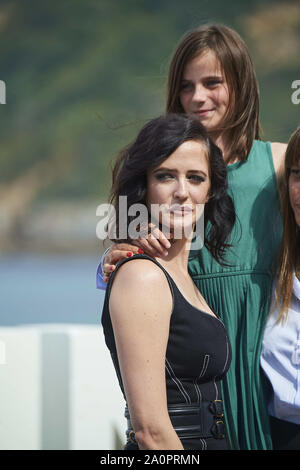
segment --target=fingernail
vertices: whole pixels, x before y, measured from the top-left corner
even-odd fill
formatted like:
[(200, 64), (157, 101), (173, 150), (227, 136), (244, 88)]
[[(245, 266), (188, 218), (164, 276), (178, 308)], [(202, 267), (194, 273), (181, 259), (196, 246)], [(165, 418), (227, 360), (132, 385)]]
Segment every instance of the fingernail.
[(168, 241), (165, 243), (166, 247), (166, 248), (170, 248), (171, 246), (170, 242)]
[(129, 257), (130, 257), (134, 254), (131, 252), (127, 252), (126, 256)]
[(109, 270), (112, 271), (113, 271), (114, 267), (113, 269), (113, 266), (110, 266)]
[(138, 251), (139, 254), (144, 254), (144, 250), (143, 250), (139, 248)]

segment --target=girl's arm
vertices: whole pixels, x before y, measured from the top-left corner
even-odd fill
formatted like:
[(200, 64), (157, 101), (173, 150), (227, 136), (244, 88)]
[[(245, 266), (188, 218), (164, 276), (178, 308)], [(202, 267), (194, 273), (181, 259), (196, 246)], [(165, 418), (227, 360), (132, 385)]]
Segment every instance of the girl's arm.
[(271, 147), (273, 159), (274, 168), (276, 173), (277, 179), (277, 184), (280, 197), (281, 198), (282, 198), (283, 191), (284, 173), (285, 151), (286, 153), (287, 144), (279, 143), (271, 143)]
[[(136, 254), (143, 252), (153, 257), (160, 257), (169, 255), (167, 249), (171, 246), (169, 241), (161, 231), (150, 222), (149, 227), (152, 231), (147, 238), (140, 238), (134, 241), (133, 244), (121, 243), (112, 245), (102, 258), (98, 269), (97, 276), (100, 271), (100, 265), (101, 267), (101, 272), (104, 283), (107, 282), (111, 273), (115, 268), (116, 264), (121, 260), (129, 256)], [(99, 281), (98, 282), (99, 288), (103, 288), (101, 283), (101, 287)]]
[(96, 280), (96, 287), (102, 290), (106, 290), (106, 284), (112, 271), (115, 269), (115, 265), (121, 260), (127, 257), (134, 256), (132, 255), (140, 253), (143, 251), (139, 251), (139, 248), (133, 245), (127, 244), (115, 244), (110, 247), (106, 249), (101, 258), (97, 269)]
[(124, 264), (117, 273), (111, 291), (109, 308), (113, 327), (123, 384), (132, 423), (135, 433), (135, 437), (140, 449), (184, 449), (173, 427), (168, 414), (165, 375), (165, 357), (169, 334), (169, 327), (173, 301), (168, 282), (163, 272), (155, 264), (143, 259), (137, 259)]
[(106, 290), (106, 284), (104, 280), (103, 270), (103, 266), (105, 257), (108, 252), (110, 248), (107, 248), (104, 252), (100, 260), (100, 262), (97, 269), (96, 278), (96, 287), (101, 290)]

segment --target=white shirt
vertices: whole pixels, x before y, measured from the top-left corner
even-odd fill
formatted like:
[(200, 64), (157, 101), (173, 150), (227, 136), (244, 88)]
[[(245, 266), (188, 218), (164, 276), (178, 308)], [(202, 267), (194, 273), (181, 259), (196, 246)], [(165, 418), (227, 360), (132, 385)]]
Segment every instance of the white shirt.
[(293, 293), (288, 315), (287, 321), (283, 323), (281, 322), (276, 324), (279, 314), (278, 310), (271, 311), (266, 327), (263, 341), (261, 359), (261, 365), (273, 388), (273, 392), (269, 406), (269, 413), (273, 416), (279, 419), (295, 423), (300, 425), (300, 282), (294, 274), (293, 281)]

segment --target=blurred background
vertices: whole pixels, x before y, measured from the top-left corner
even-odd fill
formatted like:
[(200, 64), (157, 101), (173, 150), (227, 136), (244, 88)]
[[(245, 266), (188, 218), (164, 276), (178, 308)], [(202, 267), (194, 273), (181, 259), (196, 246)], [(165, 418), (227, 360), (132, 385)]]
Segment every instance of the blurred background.
[[(6, 83), (6, 104), (0, 104), (0, 325), (3, 334), (14, 335), (16, 326), (32, 330), (32, 325), (39, 325), (44, 336), (46, 325), (59, 325), (57, 332), (67, 331), (71, 338), (82, 330), (68, 331), (76, 325), (91, 326), (91, 331), (99, 333), (99, 342), (103, 342), (99, 326), (104, 292), (95, 289), (96, 268), (105, 245), (96, 237), (96, 207), (107, 200), (111, 163), (117, 151), (133, 139), (145, 121), (164, 112), (167, 70), (173, 51), (185, 32), (207, 22), (223, 23), (237, 30), (247, 43), (254, 62), (260, 87), (261, 121), (265, 140), (286, 142), (299, 123), (300, 106), (292, 103), (292, 82), (300, 78), (300, 5), (298, 0), (253, 0), (248, 2), (215, 0), (56, 0), (45, 2), (34, 0), (0, 0), (0, 79)], [(0, 336), (0, 373), (9, 366), (9, 340)], [(71, 448), (70, 441), (58, 440), (56, 444), (47, 444), (40, 437), (37, 446)], [(102, 360), (95, 354), (91, 353), (96, 363)], [(20, 340), (13, 343), (15, 348), (21, 345)], [(40, 396), (41, 403), (45, 403), (45, 396)], [(46, 357), (57, 357), (47, 352)], [(8, 440), (7, 447), (15, 445)], [(43, 358), (44, 345), (40, 351)], [(69, 414), (65, 419), (70, 424)]]

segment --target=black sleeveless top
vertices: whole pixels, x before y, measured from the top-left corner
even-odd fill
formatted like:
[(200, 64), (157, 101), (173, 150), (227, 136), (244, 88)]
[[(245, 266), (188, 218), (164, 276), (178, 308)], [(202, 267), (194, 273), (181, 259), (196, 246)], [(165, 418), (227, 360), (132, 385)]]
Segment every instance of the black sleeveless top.
[(125, 263), (135, 259), (146, 259), (154, 263), (164, 272), (169, 284), (173, 299), (173, 308), (170, 320), (170, 327), (165, 362), (167, 397), (168, 405), (176, 404), (201, 405), (203, 400), (208, 401), (221, 400), (220, 381), (229, 368), (231, 360), (231, 349), (225, 327), (220, 319), (202, 311), (190, 304), (184, 297), (167, 271), (154, 259), (145, 255), (136, 255), (120, 262), (111, 276), (107, 286), (102, 315), (102, 323), (106, 344), (111, 354), (121, 389), (126, 401), (120, 370), (114, 336), (109, 310), (109, 299), (113, 281), (117, 271)]

